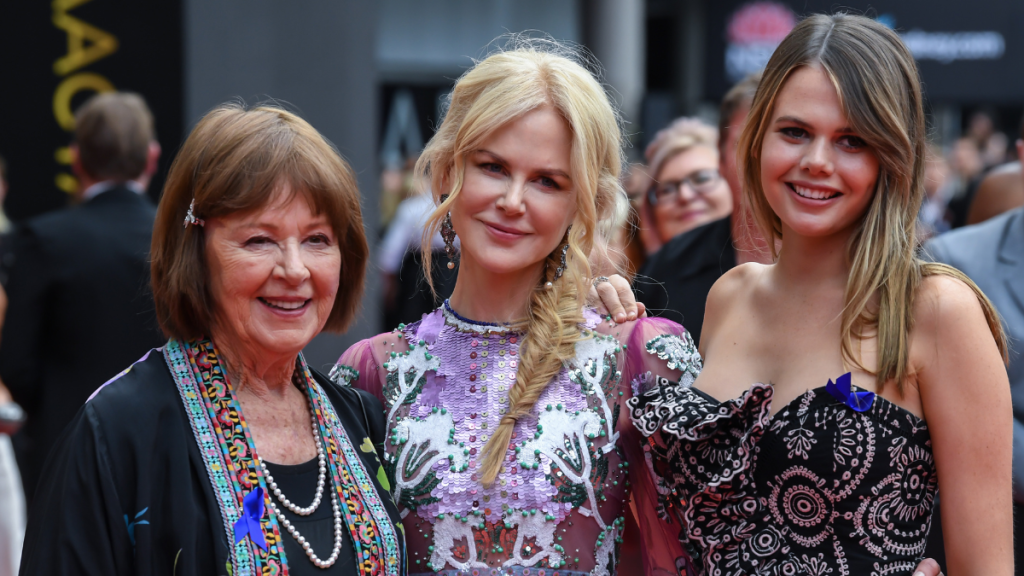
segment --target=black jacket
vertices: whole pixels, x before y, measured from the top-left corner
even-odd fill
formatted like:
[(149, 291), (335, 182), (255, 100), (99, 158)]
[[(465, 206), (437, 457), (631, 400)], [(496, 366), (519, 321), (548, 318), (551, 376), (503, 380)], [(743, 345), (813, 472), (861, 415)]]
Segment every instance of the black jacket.
[(684, 325), (698, 344), (703, 323), (707, 296), (713, 284), (727, 271), (736, 266), (736, 255), (731, 236), (731, 218), (727, 217), (704, 225), (679, 235), (672, 239), (646, 261), (634, 284), (637, 299), (645, 304), (650, 314), (669, 318)]
[[(161, 350), (155, 350), (82, 406), (57, 443), (38, 487), (38, 497), (30, 508), (20, 575), (125, 575), (224, 576), (230, 573), (227, 554), (234, 535), (226, 533), (218, 501), (180, 394)], [(381, 445), (384, 441), (385, 418), (381, 402), (366, 392), (335, 384), (313, 370), (313, 376), (331, 403), (350, 441), (359, 446), (361, 442)], [(338, 562), (328, 571), (315, 570), (297, 546), (290, 550), (293, 538), (282, 530), (288, 559), (319, 574), (357, 574), (352, 539), (347, 535)], [(356, 450), (395, 526), (401, 521), (390, 496), (380, 482), (380, 461), (375, 450)], [(328, 498), (320, 507), (329, 514)]]
[(69, 423), (92, 392), (150, 349), (164, 342), (156, 323), (149, 283), (148, 255), (156, 209), (147, 198), (121, 186), (102, 193), (79, 206), (37, 217), (23, 224), (13, 238), (14, 260), (7, 286), (9, 305), (0, 341), (0, 375), (16, 400), (26, 409), (29, 419), (19, 438), (19, 460), (27, 494), (32, 495), (43, 461), (65, 426)]

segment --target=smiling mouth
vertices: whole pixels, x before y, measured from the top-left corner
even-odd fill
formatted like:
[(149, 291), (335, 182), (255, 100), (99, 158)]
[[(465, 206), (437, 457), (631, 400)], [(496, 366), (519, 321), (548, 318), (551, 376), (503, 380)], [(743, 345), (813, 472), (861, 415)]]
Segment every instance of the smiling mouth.
[(294, 311), (303, 308), (308, 305), (311, 299), (307, 299), (303, 301), (285, 301), (269, 299), (261, 297), (256, 298), (265, 305), (271, 308), (286, 311)]
[(842, 195), (840, 192), (825, 190), (812, 189), (799, 186), (789, 183), (786, 185), (799, 196), (813, 200), (828, 200)]

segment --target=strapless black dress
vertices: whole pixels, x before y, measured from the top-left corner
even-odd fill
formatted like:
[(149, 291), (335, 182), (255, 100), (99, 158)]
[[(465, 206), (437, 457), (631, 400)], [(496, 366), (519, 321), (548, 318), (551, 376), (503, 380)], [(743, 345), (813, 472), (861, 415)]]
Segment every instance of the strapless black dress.
[[(937, 487), (937, 479), (928, 429), (923, 420), (877, 395), (858, 406), (821, 387), (802, 394), (771, 417), (772, 386), (757, 383), (738, 399), (720, 402), (692, 387), (661, 385), (628, 401), (634, 422), (647, 438), (648, 463), (660, 479), (661, 513), (666, 520), (680, 523), (680, 537), (692, 555), (691, 573), (711, 575), (910, 575), (924, 553)], [(660, 434), (660, 445), (652, 436)]]

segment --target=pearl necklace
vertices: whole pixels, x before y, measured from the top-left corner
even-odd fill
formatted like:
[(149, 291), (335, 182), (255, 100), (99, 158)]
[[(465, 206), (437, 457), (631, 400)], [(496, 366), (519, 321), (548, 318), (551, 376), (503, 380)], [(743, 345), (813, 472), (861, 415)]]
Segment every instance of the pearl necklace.
[[(311, 505), (303, 508), (294, 504), (285, 496), (277, 485), (264, 462), (260, 461), (261, 470), (271, 491), (275, 496), (287, 509), (300, 516), (308, 516), (316, 510), (321, 502), (326, 480), (326, 458), (319, 434), (319, 427), (313, 407), (310, 402), (311, 419), (313, 436), (317, 447), (319, 469), (316, 494)], [(334, 525), (334, 545), (330, 556), (325, 560), (321, 560), (314, 552), (310, 544), (298, 531), (295, 527), (282, 513), (273, 500), (269, 500), (271, 510), (290, 534), (299, 544), (303, 549), (310, 561), (319, 568), (324, 569), (331, 567), (339, 557), (342, 544), (343, 530), (340, 507), (336, 497), (332, 494), (330, 499), (332, 504)]]

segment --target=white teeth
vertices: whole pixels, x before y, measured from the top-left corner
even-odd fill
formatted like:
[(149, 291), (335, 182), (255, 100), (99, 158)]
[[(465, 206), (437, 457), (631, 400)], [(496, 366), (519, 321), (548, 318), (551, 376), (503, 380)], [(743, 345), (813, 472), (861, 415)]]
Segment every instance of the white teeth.
[(833, 191), (816, 190), (802, 187), (793, 184), (792, 187), (797, 194), (806, 198), (818, 200), (828, 199), (838, 195), (838, 193)]
[(286, 302), (267, 299), (263, 299), (263, 301), (272, 306), (283, 309), (288, 310), (293, 310), (301, 308), (305, 305), (305, 301), (295, 302)]

